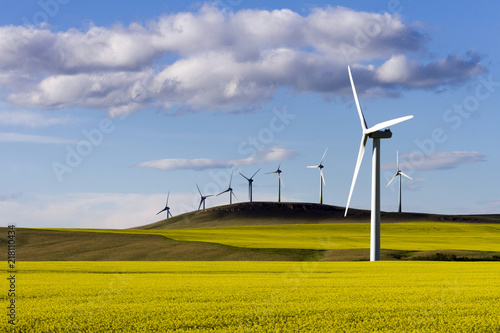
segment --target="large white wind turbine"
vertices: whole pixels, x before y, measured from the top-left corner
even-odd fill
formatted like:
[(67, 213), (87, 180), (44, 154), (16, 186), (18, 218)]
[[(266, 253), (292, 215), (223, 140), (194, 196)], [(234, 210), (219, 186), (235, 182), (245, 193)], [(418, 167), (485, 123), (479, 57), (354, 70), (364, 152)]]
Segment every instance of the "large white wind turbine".
[(240, 175), (246, 179), (249, 183), (249, 202), (252, 202), (252, 188), (253, 178), (260, 170), (259, 168), (252, 176), (252, 177), (248, 178), (245, 176), (240, 172)]
[(229, 192), (230, 192), (230, 204), (232, 204), (232, 196), (233, 196), (238, 200), (235, 194), (233, 193), (233, 189), (231, 187), (233, 172), (231, 173), (230, 182), (228, 187), (229, 188), (225, 190), (218, 194), (216, 195), (218, 196), (224, 193)]
[(170, 191), (169, 190), (167, 197), (166, 204), (165, 208), (156, 214), (157, 215), (163, 212), (164, 211), (168, 212), (166, 214), (166, 218), (172, 217), (172, 214), (170, 212), (170, 207), (168, 207), (168, 204)]
[(354, 187), (362, 160), (368, 138), (373, 139), (372, 164), (372, 182), (371, 205), (371, 233), (370, 256), (370, 261), (375, 261), (380, 260), (380, 139), (387, 139), (392, 137), (392, 133), (387, 127), (394, 125), (412, 118), (412, 115), (398, 118), (380, 123), (370, 128), (367, 125), (361, 108), (359, 102), (351, 72), (349, 65), (348, 70), (352, 89), (362, 128), (362, 135), (361, 142), (353, 178), (345, 211), (346, 216)]
[(388, 187), (392, 182), (395, 178), (399, 176), (399, 193), (398, 208), (398, 212), (401, 213), (402, 212), (401, 193), (401, 176), (404, 176), (409, 179), (411, 180), (413, 179), (401, 171), (399, 167), (399, 163), (398, 152), (397, 153), (397, 171), (396, 173), (387, 185), (386, 187)]
[(324, 166), (322, 164), (323, 161), (325, 156), (328, 149), (327, 147), (322, 158), (318, 166), (307, 166), (307, 168), (318, 168), (320, 172), (320, 202), (318, 203), (322, 204), (323, 202), (323, 186), (325, 183), (324, 177), (323, 174), (323, 170)]
[(196, 185), (198, 190), (201, 197), (201, 200), (199, 205), (198, 210), (200, 210), (202, 203), (203, 205), (203, 210), (205, 210), (205, 202), (207, 198), (212, 196), (214, 195), (211, 195), (203, 196), (197, 184)]
[(278, 187), (278, 202), (281, 202), (281, 189), (282, 185), (284, 187), (281, 176), (282, 170), (280, 170), (281, 162), (280, 163), (276, 171), (266, 173), (266, 174), (270, 174), (274, 173), (278, 174), (279, 178)]

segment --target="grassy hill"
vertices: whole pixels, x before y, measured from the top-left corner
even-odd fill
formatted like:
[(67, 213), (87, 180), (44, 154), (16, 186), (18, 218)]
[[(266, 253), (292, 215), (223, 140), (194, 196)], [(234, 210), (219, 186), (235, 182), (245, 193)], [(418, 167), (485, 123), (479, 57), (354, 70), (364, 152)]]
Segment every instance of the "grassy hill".
[[(370, 210), (349, 209), (348, 216), (344, 217), (345, 208), (331, 205), (322, 205), (311, 203), (298, 203), (248, 202), (215, 207), (200, 211), (190, 212), (154, 223), (134, 228), (135, 229), (158, 230), (216, 227), (264, 225), (299, 224), (349, 223), (370, 222)], [(416, 213), (404, 213), (382, 212), (381, 217), (383, 223), (406, 222), (456, 222), (479, 223), (500, 223), (500, 214), (492, 215), (447, 215)]]
[[(263, 260), (297, 261), (312, 260), (367, 260), (369, 256), (369, 211), (351, 209), (347, 218), (343, 218), (344, 208), (334, 206), (305, 203), (273, 203), (255, 202), (216, 207), (201, 211), (192, 212), (140, 227), (122, 230), (46, 229), (17, 229), (17, 261), (68, 260), (110, 261), (117, 260), (250, 260), (254, 261)], [(489, 257), (500, 255), (500, 215), (480, 215), (456, 216), (410, 213), (382, 213), (382, 259), (393, 259), (434, 256), (437, 252), (470, 258)], [(0, 228), (0, 245), (7, 247), (7, 228)], [(8, 251), (1, 251), (0, 258), (6, 259)]]

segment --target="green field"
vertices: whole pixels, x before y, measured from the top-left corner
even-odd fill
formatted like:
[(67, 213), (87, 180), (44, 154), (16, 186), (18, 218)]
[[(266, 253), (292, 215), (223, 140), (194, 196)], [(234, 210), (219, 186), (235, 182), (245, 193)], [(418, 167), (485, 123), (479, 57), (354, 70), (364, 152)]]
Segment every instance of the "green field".
[[(367, 249), (370, 245), (370, 223), (334, 223), (332, 224), (297, 224), (202, 228), (167, 230), (105, 230), (59, 229), (70, 231), (86, 231), (104, 233), (116, 233), (161, 235), (173, 240), (195, 242), (202, 242), (222, 244), (237, 247), (263, 249), (267, 248), (332, 250), (339, 249)], [(500, 251), (500, 224), (456, 223), (407, 222), (403, 223), (389, 223), (381, 225), (381, 249), (411, 251), (463, 250), (476, 251)]]
[[(186, 229), (162, 231), (158, 233), (174, 240), (208, 242), (248, 248), (282, 248), (305, 249), (352, 249), (369, 248), (370, 242), (370, 223), (337, 223), (336, 224), (300, 225), (301, 224), (237, 227), (209, 228)], [(433, 223), (420, 222), (416, 223), (393, 223), (381, 225), (381, 243), (382, 249), (417, 251), (444, 250), (500, 251), (500, 225), (496, 224), (444, 223)]]
[[(6, 315), (0, 325), (0, 331), (23, 332), (284, 332), (377, 332), (500, 332), (500, 267), (499, 263), (415, 262), (213, 262), (18, 262), (16, 303), (17, 321), (16, 326), (8, 325)], [(2, 304), (7, 304), (7, 294), (1, 293)], [(4, 278), (4, 291), (9, 287)]]

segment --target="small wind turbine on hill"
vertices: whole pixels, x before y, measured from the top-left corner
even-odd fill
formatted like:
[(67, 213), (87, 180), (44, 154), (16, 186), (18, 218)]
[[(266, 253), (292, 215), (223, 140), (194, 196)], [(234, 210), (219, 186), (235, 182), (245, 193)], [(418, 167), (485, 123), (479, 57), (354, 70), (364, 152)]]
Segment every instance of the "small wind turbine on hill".
[(322, 204), (323, 202), (323, 186), (325, 183), (324, 177), (323, 174), (323, 170), (324, 166), (322, 164), (323, 161), (325, 156), (328, 149), (327, 147), (322, 158), (318, 166), (307, 166), (307, 168), (318, 168), (320, 172), (320, 202), (318, 203)]
[(157, 215), (163, 212), (164, 211), (168, 212), (166, 214), (166, 218), (172, 217), (172, 214), (170, 212), (170, 207), (168, 207), (168, 204), (170, 191), (169, 190), (167, 197), (166, 204), (165, 208), (156, 214)]
[(275, 173), (278, 174), (279, 178), (278, 187), (278, 202), (281, 202), (281, 189), (282, 185), (284, 187), (281, 176), (282, 170), (280, 170), (281, 162), (280, 163), (276, 171), (265, 173), (267, 174), (271, 174)]
[(351, 72), (349, 65), (348, 70), (352, 89), (362, 128), (362, 135), (360, 147), (349, 195), (344, 216), (346, 216), (354, 187), (362, 160), (368, 138), (373, 139), (372, 164), (372, 182), (371, 205), (371, 233), (370, 256), (370, 261), (375, 261), (380, 260), (380, 139), (387, 139), (392, 137), (392, 133), (389, 129), (381, 130), (412, 118), (413, 116), (402, 117), (380, 123), (370, 128), (367, 125), (361, 108), (359, 102)]
[(252, 202), (252, 188), (253, 178), (260, 170), (259, 168), (252, 176), (252, 177), (248, 178), (245, 176), (240, 172), (240, 175), (246, 179), (249, 183), (249, 202)]
[(205, 202), (207, 198), (212, 196), (214, 195), (211, 195), (203, 196), (197, 184), (196, 185), (198, 190), (201, 197), (201, 199), (198, 209), (199, 211), (201, 206), (203, 203), (203, 210), (205, 210)]
[(389, 182), (386, 187), (388, 187), (392, 182), (395, 178), (399, 176), (399, 193), (398, 208), (398, 212), (400, 213), (402, 212), (401, 193), (401, 187), (402, 185), (401, 176), (403, 176), (411, 180), (413, 179), (401, 171), (399, 167), (399, 163), (398, 152), (397, 153), (397, 172)]
[(232, 196), (233, 196), (237, 199), (236, 195), (233, 193), (233, 189), (231, 187), (233, 172), (231, 173), (230, 182), (227, 190), (220, 192), (222, 193), (217, 194), (217, 196), (218, 196), (224, 193), (229, 192), (230, 192), (230, 204), (232, 204)]

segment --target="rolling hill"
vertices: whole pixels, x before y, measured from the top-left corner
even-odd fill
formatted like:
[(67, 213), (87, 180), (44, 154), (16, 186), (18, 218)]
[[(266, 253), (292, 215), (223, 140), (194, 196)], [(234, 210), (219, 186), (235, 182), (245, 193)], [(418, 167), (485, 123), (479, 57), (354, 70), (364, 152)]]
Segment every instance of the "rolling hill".
[[(344, 208), (340, 207), (307, 203), (280, 203), (255, 202), (236, 204), (187, 213), (154, 223), (134, 228), (121, 230), (83, 229), (17, 229), (17, 261), (47, 261), (66, 260), (89, 261), (142, 260), (249, 260), (253, 261), (268, 260), (291, 261), (318, 260), (367, 260), (369, 256), (368, 244), (370, 211), (351, 209), (347, 218), (343, 218)], [(418, 257), (429, 257), (438, 252), (473, 258), (498, 256), (500, 252), (496, 245), (500, 243), (500, 215), (469, 215), (457, 216), (415, 213), (386, 213), (382, 214), (384, 236), (391, 247), (382, 248), (382, 260)], [(0, 244), (7, 246), (6, 228), (0, 228)], [(401, 245), (407, 234), (413, 235), (412, 243)], [(8, 251), (2, 251), (0, 258), (6, 259)], [(461, 223), (455, 229), (453, 223)]]

